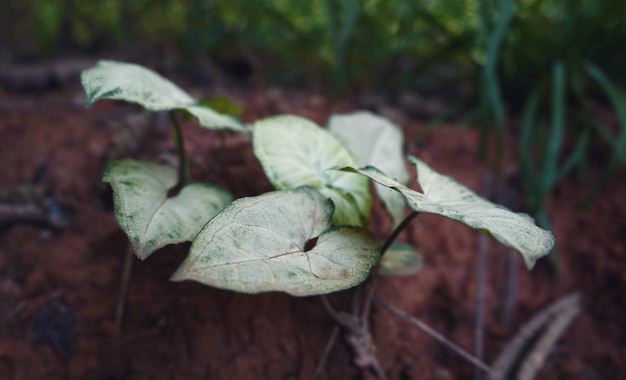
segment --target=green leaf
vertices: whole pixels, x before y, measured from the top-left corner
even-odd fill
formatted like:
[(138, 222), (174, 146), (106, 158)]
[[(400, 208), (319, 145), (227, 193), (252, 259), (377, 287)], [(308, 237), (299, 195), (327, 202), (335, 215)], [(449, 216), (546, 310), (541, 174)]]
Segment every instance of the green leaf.
[(229, 129), (237, 131), (249, 131), (237, 119), (231, 116), (219, 114), (207, 106), (200, 104), (186, 92), (170, 81), (153, 71), (139, 65), (121, 62), (101, 60), (93, 68), (83, 71), (81, 75), (81, 81), (87, 96), (86, 103), (88, 107), (101, 99), (112, 99), (123, 100), (138, 104), (150, 111), (160, 111), (185, 110), (198, 119), (199, 124), (204, 127), (214, 129)]
[(236, 103), (227, 96), (220, 95), (215, 97), (204, 98), (197, 101), (197, 104), (210, 108), (218, 112), (235, 116), (240, 117), (244, 112), (244, 108), (240, 105)]
[(304, 296), (329, 293), (353, 287), (366, 279), (372, 266), (379, 261), (377, 244), (366, 230), (354, 227), (341, 227), (331, 228), (332, 202), (310, 186), (296, 189), (271, 192), (259, 196), (239, 199), (235, 201), (208, 223), (198, 235), (192, 244), (189, 256), (172, 276), (172, 281), (193, 280), (212, 286), (247, 293), (281, 291), (297, 296)]
[(330, 169), (334, 167), (359, 166), (353, 155), (337, 138), (308, 119), (291, 115), (282, 115), (264, 119), (255, 123), (253, 134), (254, 153), (261, 163), (268, 178), (277, 189), (290, 189), (306, 185), (313, 186), (333, 201), (335, 208), (333, 219), (334, 225), (347, 225), (362, 226), (369, 218), (371, 207), (371, 198), (367, 179), (353, 174)]
[(171, 167), (147, 161), (138, 161), (129, 158), (109, 163), (102, 180), (110, 183), (114, 193), (114, 203), (116, 220), (131, 242), (136, 255), (143, 260), (154, 251), (168, 244), (191, 241), (208, 221), (225, 207), (231, 200), (231, 195), (226, 191), (216, 187), (200, 183), (187, 183), (176, 196), (168, 198), (168, 192), (177, 182), (177, 172)]
[[(331, 116), (328, 125), (328, 130), (340, 139), (354, 154), (361, 166), (373, 166), (403, 184), (407, 184), (409, 180), (409, 174), (406, 169), (403, 157), (403, 135), (401, 129), (385, 118), (373, 114), (369, 112), (356, 112), (356, 113)], [(392, 218), (393, 227), (397, 225), (403, 220), (403, 214), (406, 204), (402, 195), (395, 192), (384, 186), (376, 184), (375, 188), (378, 196), (382, 201)]]
[(360, 173), (387, 187), (394, 189), (405, 196), (411, 208), (416, 211), (437, 214), (460, 222), (470, 227), (489, 234), (502, 243), (516, 250), (521, 253), (529, 270), (533, 267), (537, 259), (549, 253), (554, 245), (554, 237), (552, 233), (536, 226), (533, 219), (528, 215), (515, 213), (501, 206), (492, 203), (482, 198), (450, 177), (442, 175), (434, 171), (422, 161), (414, 157), (409, 157), (409, 161), (416, 166), (418, 174), (418, 181), (424, 193), (417, 192), (390, 178), (375, 168), (367, 167), (359, 169), (349, 168), (341, 169)]
[(422, 266), (422, 259), (419, 253), (415, 250), (413, 246), (404, 243), (394, 242), (387, 250), (382, 257), (380, 263), (380, 267), (378, 272), (380, 275), (395, 276), (401, 276), (412, 275), (418, 272)]
[(545, 198), (557, 181), (558, 161), (561, 151), (561, 147), (565, 125), (566, 99), (566, 92), (565, 69), (563, 62), (559, 61), (554, 64), (552, 72), (552, 81), (551, 108), (552, 112), (545, 153), (543, 172), (541, 183), (542, 198)]

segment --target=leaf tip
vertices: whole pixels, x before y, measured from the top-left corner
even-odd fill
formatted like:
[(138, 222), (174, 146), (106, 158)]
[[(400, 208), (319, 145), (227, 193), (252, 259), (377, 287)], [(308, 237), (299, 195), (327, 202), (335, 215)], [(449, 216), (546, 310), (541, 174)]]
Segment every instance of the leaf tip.
[(556, 241), (554, 235), (549, 231), (542, 229), (542, 234), (539, 238), (536, 246), (537, 248), (531, 253), (522, 255), (524, 259), (526, 266), (528, 270), (532, 270), (536, 263), (539, 259), (550, 254), (554, 248)]
[(184, 263), (170, 276), (169, 280), (173, 282), (180, 282), (186, 280), (186, 278), (184, 274), (183, 267)]
[(136, 257), (143, 261), (147, 259), (156, 249), (152, 246), (142, 242), (138, 241), (139, 242), (132, 242), (132, 247)]

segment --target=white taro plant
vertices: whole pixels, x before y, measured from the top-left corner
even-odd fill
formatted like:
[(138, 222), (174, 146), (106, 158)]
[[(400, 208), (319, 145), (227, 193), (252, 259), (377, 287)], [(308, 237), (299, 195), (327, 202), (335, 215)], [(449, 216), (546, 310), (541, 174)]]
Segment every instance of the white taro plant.
[[(538, 227), (528, 215), (516, 213), (485, 200), (451, 178), (437, 173), (418, 157), (408, 156), (408, 162), (415, 167), (421, 192), (407, 187), (409, 176), (403, 155), (402, 131), (385, 118), (366, 112), (331, 116), (326, 129), (300, 116), (284, 115), (265, 118), (248, 125), (231, 116), (221, 114), (202, 104), (176, 85), (154, 72), (138, 65), (111, 61), (101, 61), (81, 74), (88, 107), (100, 99), (116, 99), (136, 103), (148, 110), (169, 112), (179, 160), (177, 168), (128, 158), (109, 163), (103, 178), (113, 189), (116, 220), (129, 239), (136, 255), (143, 260), (164, 245), (191, 241), (189, 255), (172, 276), (173, 281), (192, 280), (214, 287), (248, 293), (279, 291), (295, 296), (322, 295), (351, 288), (363, 283), (377, 265), (379, 275), (403, 275), (416, 273), (422, 263), (418, 254), (411, 246), (391, 243), (418, 213), (433, 213), (452, 219), (489, 235), (520, 253), (529, 269), (553, 248), (554, 239), (551, 233)], [(178, 112), (194, 116), (202, 127), (252, 134), (253, 149), (275, 191), (232, 201), (230, 192), (210, 184), (190, 181), (181, 129), (175, 116)], [(369, 180), (374, 182), (376, 195), (381, 199), (395, 227), (386, 241), (379, 244), (367, 228), (372, 206)], [(380, 375), (375, 362), (364, 363)]]

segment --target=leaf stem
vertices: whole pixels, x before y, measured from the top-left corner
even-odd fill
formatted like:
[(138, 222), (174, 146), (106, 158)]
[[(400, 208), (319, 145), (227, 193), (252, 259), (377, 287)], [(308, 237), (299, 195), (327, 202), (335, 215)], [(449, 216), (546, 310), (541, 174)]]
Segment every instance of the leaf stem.
[[(352, 314), (340, 313), (334, 310), (324, 295), (320, 297), (323, 305), (328, 314), (334, 319), (336, 323), (345, 328), (352, 337), (368, 338), (364, 340), (370, 342), (371, 338), (369, 331), (369, 314), (373, 298), (374, 291), (378, 277), (374, 271), (370, 277), (371, 280), (366, 292), (361, 311), (359, 311), (359, 302), (366, 282), (360, 284), (352, 296)], [(399, 235), (420, 212), (412, 211), (393, 231), (381, 247), (379, 251), (381, 256), (383, 255)], [(366, 357), (370, 358), (369, 366), (379, 378), (384, 378), (384, 374), (379, 365), (374, 353), (370, 347), (361, 347), (354, 343), (354, 347), (356, 357), (361, 357), (365, 354)], [(327, 353), (336, 338), (334, 331), (321, 362), (316, 369), (314, 375), (319, 375), (319, 368), (326, 359)]]
[(134, 257), (135, 256), (133, 250), (132, 246), (129, 242), (127, 245), (126, 253), (124, 261), (122, 275), (120, 281), (120, 287), (116, 304), (115, 311), (114, 320), (115, 324), (118, 328), (122, 327), (123, 318), (125, 309), (128, 290), (130, 282)]
[(410, 223), (410, 222), (420, 213), (416, 211), (412, 211), (392, 232), (380, 249), (380, 252), (381, 258), (399, 235)]
[[(378, 278), (378, 273), (373, 271), (371, 279), (363, 304), (363, 309), (361, 315), (361, 320), (365, 329), (369, 329), (369, 315), (372, 301)], [(420, 212), (413, 211), (403, 219), (401, 223), (395, 228), (380, 249), (381, 258), (398, 236)], [(355, 299), (360, 295), (360, 291), (354, 294)], [(356, 303), (354, 299), (352, 303)]]
[(188, 161), (184, 145), (184, 142), (181, 129), (179, 124), (177, 120), (175, 111), (170, 111), (168, 114), (170, 119), (172, 132), (174, 140), (176, 147), (178, 159), (179, 160), (178, 167), (178, 182), (177, 187), (183, 187), (186, 185), (188, 178), (188, 170), (189, 168)]

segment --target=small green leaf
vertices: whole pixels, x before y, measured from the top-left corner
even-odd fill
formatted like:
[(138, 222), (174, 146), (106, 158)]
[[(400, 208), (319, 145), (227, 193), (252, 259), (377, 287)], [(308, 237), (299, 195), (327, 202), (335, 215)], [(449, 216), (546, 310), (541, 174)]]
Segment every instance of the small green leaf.
[(199, 124), (204, 127), (214, 129), (229, 129), (237, 131), (249, 131), (236, 118), (218, 113), (206, 106), (200, 104), (186, 92), (176, 85), (155, 72), (139, 65), (121, 62), (101, 60), (93, 68), (83, 71), (81, 75), (81, 80), (87, 97), (86, 102), (89, 107), (101, 99), (116, 99), (136, 103), (151, 111), (169, 111), (178, 109), (185, 110), (198, 119)]
[(410, 245), (404, 243), (394, 242), (387, 250), (382, 257), (380, 263), (380, 267), (378, 272), (380, 275), (397, 276), (401, 276), (412, 275), (418, 272), (422, 266), (422, 259), (419, 253)]
[(333, 205), (327, 198), (311, 187), (302, 187), (297, 189), (271, 192), (255, 197), (243, 198), (236, 200), (207, 224), (192, 243), (190, 254), (172, 277), (174, 281), (193, 280), (212, 286), (247, 293), (281, 291), (297, 296), (304, 296), (329, 293), (353, 287), (366, 279), (372, 266), (378, 262), (377, 244), (366, 230), (354, 227), (342, 227), (330, 228)]
[(204, 98), (197, 101), (197, 104), (210, 108), (220, 113), (232, 115), (238, 117), (242, 115), (244, 111), (243, 107), (233, 101), (227, 96), (220, 95), (215, 97)]
[(342, 170), (360, 173), (387, 187), (394, 189), (405, 196), (411, 208), (418, 212), (434, 213), (460, 222), (468, 226), (491, 235), (497, 240), (521, 253), (529, 270), (533, 267), (537, 259), (549, 253), (553, 247), (555, 242), (552, 233), (536, 226), (533, 219), (527, 215), (515, 213), (501, 206), (492, 203), (482, 198), (450, 177), (442, 175), (434, 171), (422, 161), (414, 157), (409, 157), (409, 161), (416, 166), (418, 174), (418, 181), (424, 192), (420, 193), (407, 187), (372, 167), (367, 167), (359, 169), (349, 168), (343, 168)]
[[(353, 152), (361, 166), (373, 166), (403, 184), (407, 184), (409, 180), (409, 174), (405, 166), (405, 162), (402, 155), (403, 149), (403, 135), (401, 129), (387, 119), (368, 112), (357, 112), (350, 114), (339, 114), (331, 116), (328, 125), (329, 131), (336, 136)], [(402, 221), (406, 203), (402, 195), (395, 192), (384, 186), (376, 184), (375, 188), (378, 196), (382, 201), (392, 218), (393, 227), (397, 225)]]
[(177, 183), (177, 173), (173, 168), (147, 161), (138, 161), (129, 158), (109, 163), (102, 180), (110, 183), (114, 193), (114, 203), (116, 220), (131, 242), (136, 255), (143, 260), (154, 251), (166, 245), (193, 240), (204, 224), (224, 208), (232, 199), (229, 193), (219, 188), (201, 183), (189, 183), (174, 197), (168, 198), (168, 191)]
[(259, 159), (268, 178), (277, 189), (290, 189), (306, 185), (313, 186), (333, 201), (335, 208), (333, 219), (335, 225), (347, 225), (362, 226), (369, 218), (371, 207), (371, 198), (367, 179), (353, 174), (330, 169), (334, 167), (358, 166), (358, 162), (347, 148), (334, 136), (310, 120), (292, 115), (282, 115), (264, 119), (254, 123), (253, 142), (255, 155)]

